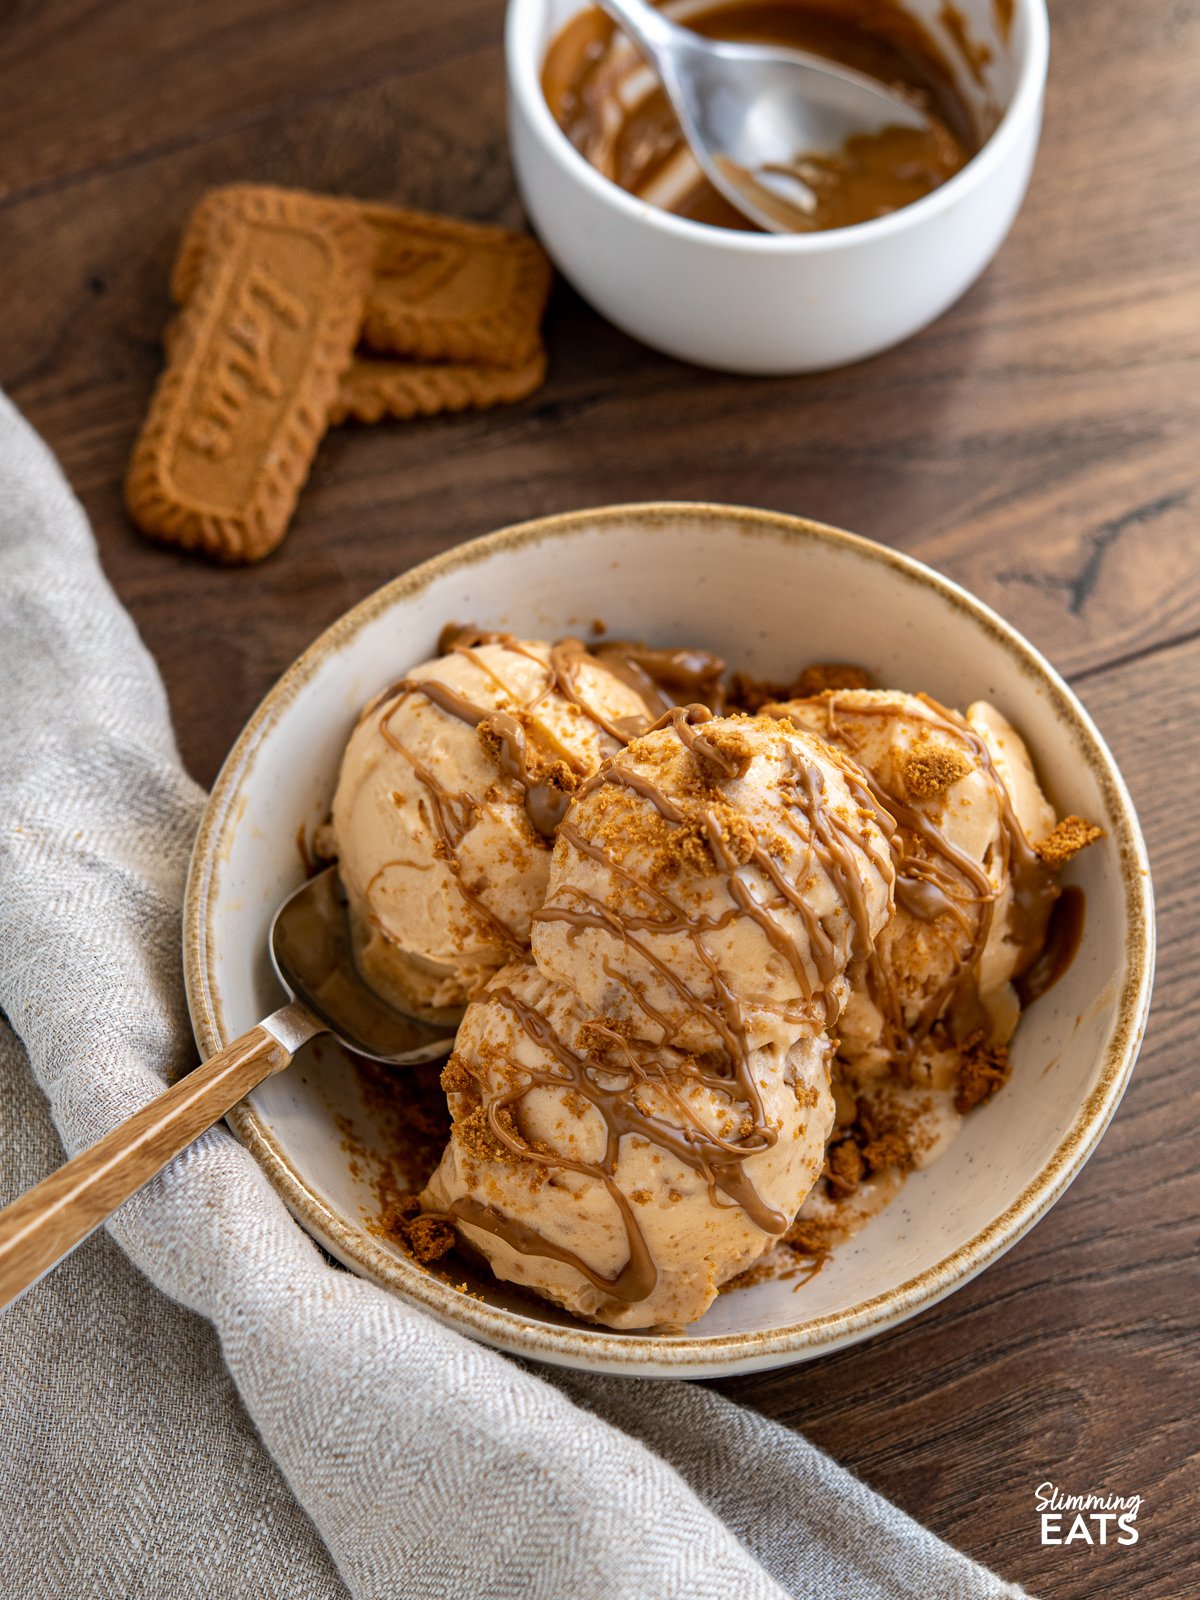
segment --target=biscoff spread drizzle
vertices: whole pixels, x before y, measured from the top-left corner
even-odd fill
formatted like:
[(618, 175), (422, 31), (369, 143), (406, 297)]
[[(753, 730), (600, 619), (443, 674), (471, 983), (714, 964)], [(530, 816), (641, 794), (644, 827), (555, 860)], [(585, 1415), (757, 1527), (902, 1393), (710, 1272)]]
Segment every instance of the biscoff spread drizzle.
[(676, 705), (700, 702), (719, 715), (725, 702), (723, 679), (726, 670), (724, 660), (710, 651), (692, 647), (656, 648), (635, 641), (611, 640), (592, 646), (592, 653), (616, 676), (637, 692), (657, 718)]
[[(392, 749), (404, 757), (427, 793), (440, 853), (466, 902), (490, 934), (515, 951), (523, 949), (523, 940), (489, 908), (465, 880), (458, 849), (483, 810), (481, 799), (468, 790), (447, 788), (395, 732), (391, 719), (412, 696), (421, 696), (443, 712), (479, 730), (482, 744), (494, 757), (502, 773), (521, 787), (526, 814), (537, 839), (548, 847), (570, 801), (571, 793), (587, 769), (535, 713), (548, 694), (558, 691), (602, 732), (623, 741), (649, 724), (650, 714), (621, 726), (611, 721), (578, 690), (578, 660), (587, 654), (579, 640), (562, 641), (552, 647), (550, 665), (511, 634), (453, 627), (442, 630), (439, 653), (464, 655), (512, 710), (483, 705), (436, 677), (401, 679), (382, 694), (368, 713), (379, 717), (379, 732)], [(478, 651), (479, 645), (495, 644), (535, 662), (547, 675), (545, 684), (526, 705)]]
[(578, 684), (578, 668), (586, 659), (595, 662), (580, 639), (568, 638), (551, 645), (549, 660), (553, 688), (564, 698), (593, 720), (605, 733), (622, 743), (645, 731), (646, 723), (639, 720), (623, 719), (616, 721), (607, 718), (581, 694)]
[[(890, 882), (887, 846), (873, 843), (871, 825), (891, 830), (852, 761), (834, 757), (852, 791), (853, 817), (829, 802), (823, 774), (796, 737), (777, 740), (788, 752), (790, 769), (781, 792), (784, 814), (806, 851), (805, 869), (791, 879), (761, 839), (730, 826), (724, 784), (744, 777), (753, 753), (737, 718), (715, 727), (708, 707), (670, 708), (648, 732), (671, 730), (691, 756), (694, 789), (683, 804), (630, 762), (638, 747), (609, 759), (577, 792), (581, 800), (605, 788), (625, 789), (643, 798), (670, 829), (701, 828), (711, 866), (725, 885), (727, 904), (701, 910), (689, 908), (651, 875), (614, 859), (601, 842), (588, 838), (569, 812), (557, 831), (572, 849), (613, 873), (630, 891), (631, 910), (617, 910), (576, 886), (566, 888), (571, 904), (546, 906), (535, 919), (607, 930), (648, 963), (688, 1012), (705, 1020), (721, 1047), (704, 1059), (672, 1049), (669, 1025), (641, 988), (603, 964), (636, 1002), (644, 1023), (621, 1031), (599, 1019), (584, 1025), (593, 1047), (582, 1051), (565, 1043), (542, 1014), (503, 987), (488, 993), (561, 1071), (541, 1072), (511, 1058), (505, 1063), (513, 1086), (497, 1095), (466, 1053), (455, 1059), (479, 1082), (491, 1133), (510, 1157), (576, 1171), (602, 1183), (618, 1208), (628, 1237), (628, 1263), (614, 1279), (603, 1278), (574, 1252), (541, 1238), (535, 1230), (468, 1196), (453, 1202), (449, 1215), (503, 1239), (520, 1253), (548, 1256), (572, 1266), (613, 1300), (626, 1303), (645, 1298), (653, 1291), (657, 1275), (631, 1207), (614, 1182), (620, 1142), (625, 1133), (643, 1137), (704, 1174), (713, 1205), (735, 1204), (768, 1236), (782, 1235), (791, 1219), (763, 1201), (745, 1167), (747, 1158), (773, 1147), (779, 1134), (765, 1114), (741, 1001), (726, 980), (705, 936), (749, 916), (786, 961), (807, 1003), (803, 1012), (788, 1015), (798, 1038), (833, 1021), (840, 1006), (832, 987), (846, 967), (836, 928), (826, 927), (799, 890), (814, 858), (823, 866), (852, 925), (851, 956), (865, 960), (874, 940), (858, 856), (864, 853)], [(531, 1087), (562, 1086), (584, 1095), (605, 1121), (605, 1156), (594, 1165), (532, 1147), (514, 1134), (511, 1113)], [(705, 1130), (676, 1085), (695, 1081), (746, 1109), (735, 1140)], [(701, 994), (647, 946), (645, 933), (685, 934), (711, 983), (711, 994)], [(650, 1080), (667, 1090), (677, 1121), (650, 1115), (636, 1101), (636, 1088)], [(796, 936), (779, 913), (798, 912), (818, 979), (815, 985)], [(742, 870), (756, 865), (771, 888), (760, 900)], [(662, 1040), (656, 1045), (634, 1036), (647, 1028)]]
[[(649, 901), (660, 913), (619, 912), (573, 884), (559, 889), (572, 904), (543, 906), (533, 920), (563, 922), (575, 929), (594, 927), (613, 933), (654, 968), (685, 1005), (714, 1029), (732, 1056), (744, 1050), (745, 1021), (739, 1001), (727, 990), (704, 936), (743, 916), (752, 919), (790, 968), (806, 1002), (813, 1006), (804, 1019), (827, 1027), (840, 1009), (831, 988), (844, 969), (834, 930), (827, 928), (799, 887), (808, 868), (792, 876), (783, 871), (771, 850), (751, 832), (733, 834), (720, 813), (725, 801), (719, 783), (742, 777), (749, 763), (749, 746), (738, 743), (738, 719), (722, 720), (719, 745), (703, 730), (714, 720), (708, 708), (698, 704), (669, 710), (648, 732), (671, 728), (692, 757), (699, 784), (699, 807), (710, 859), (724, 883), (729, 904), (720, 911), (690, 911), (651, 878), (616, 861), (603, 845), (587, 838), (568, 813), (558, 832), (575, 849), (628, 883), (634, 902)], [(782, 814), (810, 856), (816, 858), (833, 883), (854, 927), (852, 959), (863, 959), (874, 945), (856, 850), (864, 851), (889, 881), (891, 869), (877, 853), (863, 818), (889, 833), (893, 824), (869, 793), (864, 774), (844, 758), (832, 753), (850, 788), (857, 816), (851, 823), (827, 799), (823, 774), (815, 762), (806, 760), (797, 740), (782, 741), (791, 772), (781, 792)], [(618, 754), (578, 789), (580, 802), (604, 786), (627, 788), (650, 802), (660, 818), (677, 827), (696, 823), (697, 796), (682, 805)], [(695, 992), (636, 937), (637, 932), (685, 934), (713, 981), (716, 1004)], [(779, 919), (781, 909), (799, 914), (819, 981), (813, 986), (803, 954), (787, 924)], [(775, 891), (770, 899), (759, 899), (739, 869), (749, 864), (756, 865)], [(662, 1025), (643, 992), (629, 983), (624, 986), (650, 1021)]]
[[(705, 1178), (712, 1205), (735, 1204), (766, 1234), (776, 1236), (786, 1230), (791, 1219), (764, 1202), (745, 1173), (744, 1160), (774, 1145), (777, 1135), (760, 1118), (747, 1128), (744, 1116), (736, 1138), (727, 1138), (705, 1126), (682, 1090), (694, 1084), (730, 1100), (732, 1109), (740, 1101), (740, 1090), (721, 1061), (661, 1050), (630, 1039), (602, 1022), (591, 1022), (568, 1044), (543, 1012), (503, 985), (489, 990), (488, 999), (508, 1011), (515, 1027), (528, 1036), (553, 1063), (553, 1070), (538, 1068), (507, 1055), (503, 1071), (510, 1084), (498, 1093), (490, 1078), (496, 1067), (473, 1063), (468, 1052), (458, 1052), (452, 1061), (479, 1083), (489, 1131), (508, 1157), (544, 1168), (572, 1171), (602, 1184), (621, 1216), (628, 1242), (627, 1262), (615, 1278), (601, 1275), (576, 1253), (547, 1239), (530, 1226), (466, 1195), (453, 1201), (445, 1214), (501, 1238), (521, 1253), (548, 1256), (573, 1267), (614, 1301), (629, 1304), (649, 1297), (657, 1284), (657, 1269), (630, 1202), (615, 1180), (621, 1140), (626, 1134), (640, 1137), (671, 1153)], [(516, 1113), (524, 1096), (539, 1086), (582, 1096), (604, 1121), (606, 1150), (598, 1161), (591, 1162), (531, 1145), (517, 1133)], [(637, 1097), (648, 1085), (663, 1091), (675, 1113), (674, 1122), (650, 1113)]]
[[(965, 937), (966, 947), (954, 972), (925, 1002), (913, 1024), (906, 1023), (895, 979), (872, 948), (864, 966), (870, 994), (884, 1020), (886, 1047), (897, 1066), (908, 1065), (939, 1022), (946, 1018), (956, 1044), (989, 1025), (978, 991), (978, 964), (992, 928), (996, 903), (1011, 889), (1006, 935), (1018, 950), (1013, 979), (1019, 979), (1046, 945), (1049, 918), (1060, 890), (1053, 873), (1042, 864), (1015, 814), (1010, 795), (995, 766), (985, 739), (962, 716), (922, 693), (906, 705), (905, 713), (969, 752), (975, 766), (993, 792), (999, 817), (998, 858), (991, 862), (991, 872), (954, 846), (924, 809), (913, 805), (896, 784), (863, 769), (863, 776), (879, 805), (891, 813), (898, 825), (891, 838), (896, 872), (896, 903), (911, 916), (929, 924), (948, 916)], [(886, 702), (844, 700), (833, 690), (803, 703), (824, 710), (826, 739), (855, 755), (861, 746), (851, 726), (854, 717), (895, 718), (896, 707)]]

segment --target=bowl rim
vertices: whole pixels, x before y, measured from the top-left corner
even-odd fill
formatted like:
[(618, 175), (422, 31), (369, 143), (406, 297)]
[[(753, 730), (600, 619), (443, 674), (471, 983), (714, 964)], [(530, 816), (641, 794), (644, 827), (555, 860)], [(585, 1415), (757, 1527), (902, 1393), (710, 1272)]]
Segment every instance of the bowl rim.
[(1046, 0), (1016, 0), (1011, 28), (1023, 20), (1029, 32), (1015, 87), (997, 126), (967, 163), (940, 187), (887, 215), (840, 228), (805, 234), (780, 235), (744, 232), (707, 225), (677, 216), (632, 195), (594, 168), (558, 127), (540, 86), (541, 61), (525, 35), (533, 36), (533, 17), (549, 0), (508, 0), (505, 24), (505, 58), (508, 83), (536, 137), (567, 177), (631, 220), (650, 226), (693, 246), (758, 256), (813, 256), (872, 243), (908, 231), (945, 213), (980, 187), (1015, 153), (1024, 129), (1038, 115), (1048, 73), (1049, 53), (1049, 21)]
[(544, 516), (467, 541), (411, 568), (363, 599), (328, 627), (272, 686), (247, 723), (218, 774), (198, 828), (186, 886), (183, 919), (183, 957), (188, 1006), (199, 1047), (206, 1058), (229, 1043), (209, 937), (225, 830), (236, 824), (242, 786), (271, 728), (325, 661), (378, 616), (447, 573), (523, 546), (636, 519), (649, 530), (681, 521), (735, 522), (743, 532), (836, 545), (891, 568), (899, 578), (936, 591), (996, 639), (1049, 694), (1056, 713), (1072, 725), (1113, 820), (1125, 901), (1125, 957), (1115, 1020), (1098, 1079), (1039, 1173), (990, 1223), (943, 1258), (894, 1288), (845, 1309), (772, 1331), (660, 1336), (607, 1330), (578, 1323), (543, 1323), (460, 1293), (404, 1257), (391, 1254), (308, 1187), (249, 1100), (234, 1108), (227, 1120), (297, 1219), (343, 1263), (427, 1310), (441, 1321), (512, 1353), (572, 1367), (659, 1376), (717, 1376), (806, 1360), (893, 1328), (970, 1280), (1019, 1240), (1058, 1199), (1091, 1155), (1123, 1095), (1144, 1034), (1154, 970), (1153, 894), (1148, 859), (1135, 809), (1114, 759), (1088, 713), (1058, 673), (1016, 629), (959, 585), (914, 558), (855, 534), (788, 514), (718, 503), (669, 501), (612, 505)]

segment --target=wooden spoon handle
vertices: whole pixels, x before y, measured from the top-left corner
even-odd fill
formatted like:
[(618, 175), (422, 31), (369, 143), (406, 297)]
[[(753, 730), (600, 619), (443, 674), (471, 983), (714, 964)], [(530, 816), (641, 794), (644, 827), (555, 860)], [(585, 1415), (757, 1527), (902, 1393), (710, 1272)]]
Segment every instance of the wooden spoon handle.
[(241, 1036), (0, 1212), (0, 1309), (12, 1301), (76, 1246), (183, 1149), (216, 1122), (262, 1080), (291, 1063), (293, 1051), (262, 1024)]

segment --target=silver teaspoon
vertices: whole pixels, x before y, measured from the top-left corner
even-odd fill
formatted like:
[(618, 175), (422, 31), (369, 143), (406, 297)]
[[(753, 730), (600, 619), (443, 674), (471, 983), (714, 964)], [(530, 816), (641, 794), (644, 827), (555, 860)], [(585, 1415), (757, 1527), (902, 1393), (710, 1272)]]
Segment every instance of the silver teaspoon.
[(853, 135), (875, 133), (886, 127), (925, 128), (929, 120), (914, 103), (865, 75), (808, 52), (772, 46), (711, 41), (672, 21), (646, 0), (597, 0), (602, 8), (622, 29), (656, 72), (694, 157), (712, 184), (747, 218), (770, 233), (794, 233), (816, 206), (816, 197), (794, 166), (802, 156), (837, 153)]

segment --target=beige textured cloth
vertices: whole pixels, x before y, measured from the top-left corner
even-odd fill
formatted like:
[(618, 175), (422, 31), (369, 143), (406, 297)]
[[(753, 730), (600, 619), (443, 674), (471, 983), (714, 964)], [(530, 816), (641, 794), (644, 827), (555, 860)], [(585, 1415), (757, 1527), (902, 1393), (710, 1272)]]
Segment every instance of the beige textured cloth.
[[(938, 1541), (797, 1436), (695, 1385), (537, 1372), (440, 1327), (400, 1300), (330, 1264), (290, 1218), (246, 1151), (222, 1128), (207, 1133), (58, 1270), (0, 1318), (0, 1594), (27, 1597), (359, 1597), (581, 1600), (778, 1600), (785, 1595), (851, 1600), (972, 1600), (1021, 1594)], [(204, 798), (179, 766), (159, 675), (101, 575), (87, 522), (44, 446), (0, 396), (0, 1009), (0, 1199), (9, 1200), (61, 1159), (45, 1102), (67, 1151), (82, 1149), (160, 1089), (165, 1074), (194, 1060), (179, 975), (179, 912), (189, 850)]]

